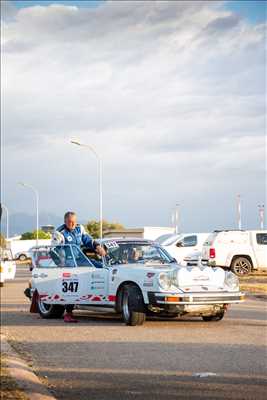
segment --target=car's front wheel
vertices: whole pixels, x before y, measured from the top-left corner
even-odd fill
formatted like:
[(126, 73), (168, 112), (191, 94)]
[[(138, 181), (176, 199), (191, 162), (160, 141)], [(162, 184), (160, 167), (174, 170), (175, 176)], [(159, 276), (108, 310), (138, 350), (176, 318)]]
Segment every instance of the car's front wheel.
[(23, 261), (27, 260), (27, 256), (24, 254), (20, 254), (18, 258), (18, 260)]
[(48, 304), (38, 300), (38, 311), (42, 318), (47, 319), (57, 318), (61, 318), (63, 314), (65, 309), (64, 306), (58, 305)]
[(209, 316), (202, 316), (202, 319), (206, 322), (215, 321), (219, 321), (223, 319), (224, 315), (224, 311), (222, 311), (216, 314), (217, 315)]
[(133, 285), (126, 285), (123, 290), (122, 299), (122, 314), (124, 322), (128, 325), (134, 326), (143, 324), (146, 316), (145, 312), (145, 308), (142, 294), (140, 290), (137, 286)]

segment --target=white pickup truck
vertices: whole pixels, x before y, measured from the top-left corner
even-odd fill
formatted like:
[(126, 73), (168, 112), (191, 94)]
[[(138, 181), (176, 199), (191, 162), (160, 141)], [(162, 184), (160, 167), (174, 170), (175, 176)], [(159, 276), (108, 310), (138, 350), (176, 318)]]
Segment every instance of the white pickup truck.
[(240, 276), (248, 274), (253, 270), (262, 269), (267, 270), (267, 231), (261, 230), (239, 231), (241, 230), (229, 231), (215, 231), (208, 237), (203, 246), (202, 253), (202, 262), (207, 262), (211, 266), (217, 266), (229, 268), (236, 274)]

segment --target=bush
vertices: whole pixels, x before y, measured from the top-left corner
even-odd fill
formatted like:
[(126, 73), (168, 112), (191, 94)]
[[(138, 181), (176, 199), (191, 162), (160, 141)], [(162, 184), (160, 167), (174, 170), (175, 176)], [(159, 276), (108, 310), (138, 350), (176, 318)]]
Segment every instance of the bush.
[[(94, 220), (90, 220), (86, 225), (86, 229), (89, 234), (94, 238), (99, 238), (100, 236), (100, 225), (99, 221)], [(103, 232), (107, 231), (108, 230), (116, 230), (124, 229), (124, 226), (121, 224), (115, 222), (113, 223), (109, 223), (109, 222), (105, 220), (104, 219), (102, 223), (103, 227)]]
[[(21, 240), (33, 240), (37, 238), (37, 232), (36, 230), (32, 232), (26, 232), (21, 235)], [(41, 239), (49, 239), (51, 238), (51, 234), (49, 233), (47, 233), (42, 230), (38, 230), (38, 238)]]

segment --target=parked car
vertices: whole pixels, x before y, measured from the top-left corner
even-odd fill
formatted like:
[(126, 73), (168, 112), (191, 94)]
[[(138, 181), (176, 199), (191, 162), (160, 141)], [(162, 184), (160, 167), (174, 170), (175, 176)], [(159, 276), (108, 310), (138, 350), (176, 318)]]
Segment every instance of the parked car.
[(242, 276), (249, 273), (253, 270), (262, 269), (267, 270), (267, 231), (259, 230), (243, 231), (237, 230), (231, 231), (225, 230), (223, 231), (215, 231), (208, 237), (203, 246), (202, 257), (202, 261), (205, 262), (212, 266), (219, 266), (229, 268), (237, 275)]
[[(36, 245), (36, 240), (19, 240), (15, 239), (17, 240), (8, 240), (8, 246), (12, 252), (14, 259), (21, 261), (24, 261), (30, 258), (30, 248)], [(39, 239), (38, 243), (40, 244), (38, 245), (50, 245), (51, 243), (51, 239)]]
[(166, 233), (168, 234), (163, 234), (156, 238), (155, 241), (160, 244), (164, 243), (166, 240), (174, 236), (176, 234), (172, 233)]
[(33, 252), (32, 257), (33, 266), (31, 286), (31, 293), (37, 300), (39, 313), (44, 318), (54, 318), (63, 316), (65, 304), (74, 304), (76, 308), (88, 308), (96, 306), (108, 307), (121, 314), (127, 325), (142, 325), (147, 315), (177, 317), (186, 314), (202, 317), (204, 321), (216, 321), (222, 319), (228, 304), (241, 302), (245, 297), (239, 290), (238, 278), (232, 272), (225, 272), (222, 268), (196, 267), (185, 267), (178, 265), (165, 249), (154, 242), (142, 239), (104, 239), (102, 243), (107, 248), (107, 256), (103, 258), (103, 266), (97, 269), (76, 245), (62, 245), (41, 247)]
[(5, 249), (1, 248), (0, 251), (0, 286), (4, 286), (4, 282), (7, 280), (12, 280), (15, 278), (16, 270), (16, 264), (14, 260), (13, 259), (12, 253), (10, 249)]
[(161, 241), (161, 245), (176, 259), (179, 264), (183, 265), (197, 265), (201, 262), (202, 247), (204, 242), (207, 238), (209, 234), (207, 233), (188, 233), (186, 234), (179, 234), (173, 235)]

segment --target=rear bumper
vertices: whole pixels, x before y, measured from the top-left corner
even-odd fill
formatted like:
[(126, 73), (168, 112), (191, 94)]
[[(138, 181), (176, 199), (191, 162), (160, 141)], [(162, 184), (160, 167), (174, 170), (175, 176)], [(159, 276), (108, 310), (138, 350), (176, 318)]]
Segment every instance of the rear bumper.
[(202, 265), (206, 265), (209, 266), (214, 267), (218, 266), (215, 259), (201, 259), (201, 263)]
[(239, 303), (243, 301), (245, 297), (244, 293), (240, 292), (233, 293), (225, 292), (201, 293), (185, 293), (179, 294), (175, 293), (149, 292), (148, 294), (149, 304), (154, 306), (171, 305), (186, 305), (221, 304), (228, 304)]

